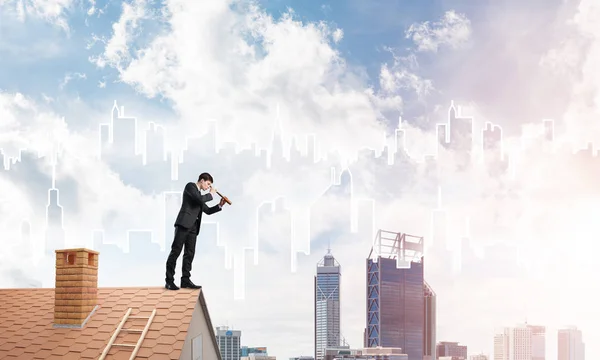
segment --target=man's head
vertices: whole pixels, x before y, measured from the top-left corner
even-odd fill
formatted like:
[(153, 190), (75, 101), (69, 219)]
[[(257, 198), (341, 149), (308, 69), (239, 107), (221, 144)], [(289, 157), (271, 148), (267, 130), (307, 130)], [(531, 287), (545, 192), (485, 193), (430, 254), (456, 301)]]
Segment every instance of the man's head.
[(205, 191), (209, 189), (213, 182), (213, 178), (210, 174), (205, 172), (199, 175), (197, 184), (201, 190)]

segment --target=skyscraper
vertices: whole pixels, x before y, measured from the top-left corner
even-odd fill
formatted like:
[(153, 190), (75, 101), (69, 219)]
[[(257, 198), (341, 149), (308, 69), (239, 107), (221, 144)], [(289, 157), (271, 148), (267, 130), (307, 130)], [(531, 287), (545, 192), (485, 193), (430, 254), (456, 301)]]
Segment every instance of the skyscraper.
[(137, 120), (133, 117), (126, 117), (124, 114), (124, 108), (121, 106), (120, 112), (115, 100), (113, 108), (110, 128), (111, 132), (112, 146), (113, 154), (123, 157), (131, 158), (135, 157), (137, 148)]
[(152, 122), (151, 121), (145, 133), (146, 139), (146, 144), (145, 156), (146, 164), (150, 163), (163, 162), (166, 160), (165, 153), (165, 132), (163, 127)]
[(317, 274), (314, 281), (315, 311), (315, 360), (322, 360), (325, 355), (325, 349), (329, 347), (336, 347), (340, 346), (341, 335), (340, 318), (340, 293), (341, 267), (329, 250), (317, 265)]
[(423, 337), (424, 345), (424, 360), (432, 360), (436, 359), (436, 326), (437, 322), (436, 317), (436, 294), (428, 283), (424, 282), (424, 333)]
[(366, 347), (384, 347), (401, 348), (408, 356), (408, 360), (422, 360), (424, 356), (424, 315), (425, 305), (423, 265), (423, 238), (400, 233), (379, 230), (367, 261), (367, 314)]
[(53, 256), (56, 249), (61, 249), (65, 247), (65, 234), (63, 226), (63, 209), (60, 204), (59, 195), (59, 191), (56, 186), (55, 164), (53, 165), (52, 184), (52, 188), (48, 190), (48, 203), (46, 209), (45, 247), (45, 252)]
[(496, 334), (494, 340), (494, 360), (545, 360), (545, 327), (526, 324), (511, 328), (505, 328)]
[(558, 360), (585, 360), (585, 346), (583, 342), (582, 336), (582, 332), (575, 327), (564, 329), (560, 329), (558, 332)]
[(546, 360), (545, 354), (546, 342), (545, 338), (545, 334), (546, 330), (544, 326), (526, 325), (531, 331), (531, 347), (532, 355), (531, 360)]
[(509, 360), (509, 344), (508, 329), (503, 329), (503, 331), (495, 334), (494, 339), (494, 347), (493, 360)]
[(240, 360), (241, 354), (241, 331), (237, 330), (231, 330), (226, 326), (217, 327), (216, 335), (217, 341), (221, 355), (222, 360)]

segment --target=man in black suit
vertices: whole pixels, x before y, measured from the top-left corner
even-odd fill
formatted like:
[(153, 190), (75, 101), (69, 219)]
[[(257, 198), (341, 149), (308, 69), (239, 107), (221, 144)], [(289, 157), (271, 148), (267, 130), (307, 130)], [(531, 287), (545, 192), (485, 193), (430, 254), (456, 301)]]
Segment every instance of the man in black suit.
[[(195, 247), (203, 212), (209, 215), (221, 211), (226, 201), (222, 198), (218, 205), (209, 208), (206, 203), (214, 199), (212, 194), (216, 193), (216, 189), (212, 187), (213, 177), (208, 173), (202, 173), (199, 177), (196, 183), (191, 182), (186, 185), (183, 194), (181, 208), (175, 222), (175, 232), (171, 250), (166, 263), (166, 283), (165, 288), (172, 290), (179, 290), (174, 281), (176, 262), (183, 248), (185, 248), (183, 258), (181, 284), (181, 288), (186, 288), (199, 289), (201, 286), (196, 285), (190, 280), (192, 264), (195, 253)], [(202, 195), (201, 191), (211, 191)]]

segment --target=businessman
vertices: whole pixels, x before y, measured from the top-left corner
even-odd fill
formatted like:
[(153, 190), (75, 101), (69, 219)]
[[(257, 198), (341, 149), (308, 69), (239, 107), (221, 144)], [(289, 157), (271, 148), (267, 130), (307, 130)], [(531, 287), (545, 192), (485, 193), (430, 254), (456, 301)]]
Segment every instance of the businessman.
[[(175, 269), (177, 260), (183, 248), (184, 250), (182, 267), (181, 288), (199, 289), (201, 286), (196, 285), (190, 280), (193, 259), (195, 254), (195, 247), (203, 212), (209, 215), (221, 211), (226, 201), (222, 198), (218, 205), (209, 207), (205, 204), (213, 199), (213, 194), (216, 193), (216, 189), (212, 187), (213, 177), (208, 173), (202, 173), (199, 177), (196, 183), (191, 182), (186, 185), (183, 193), (182, 204), (174, 225), (175, 229), (174, 238), (166, 264), (166, 283), (165, 288), (171, 290), (180, 290), (174, 281)], [(207, 192), (203, 195), (200, 191)]]

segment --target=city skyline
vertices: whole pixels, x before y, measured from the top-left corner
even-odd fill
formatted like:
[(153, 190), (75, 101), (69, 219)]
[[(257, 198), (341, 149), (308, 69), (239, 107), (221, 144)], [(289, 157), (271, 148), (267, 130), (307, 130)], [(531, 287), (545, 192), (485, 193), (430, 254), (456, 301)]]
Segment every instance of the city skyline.
[(430, 290), (422, 288), (424, 311), (436, 309), (435, 329), (432, 317), (422, 319), (424, 349), (440, 341), (459, 342), (475, 353), (493, 354), (494, 328), (526, 322), (545, 326), (545, 358), (554, 360), (558, 352), (558, 329), (573, 323), (581, 330), (587, 358), (599, 357), (600, 345), (590, 340), (600, 336), (593, 314), (594, 297), (580, 296), (582, 288), (594, 294), (600, 285), (589, 277), (597, 272), (600, 199), (597, 143), (600, 138), (598, 84), (600, 34), (594, 23), (599, 4), (590, 0), (529, 2), (473, 3), (465, 0), (345, 1), (240, 0), (219, 2), (126, 0), (119, 2), (67, 0), (58, 2), (9, 0), (0, 2), (0, 164), (0, 287), (53, 287), (52, 245), (100, 251), (99, 287), (162, 287), (166, 247), (173, 236), (172, 218), (184, 184), (207, 170), (215, 177), (214, 185), (234, 202), (226, 211), (203, 219), (192, 276), (204, 288), (214, 324), (232, 324), (243, 331), (243, 344), (269, 346), (269, 353), (284, 358), (314, 353), (314, 268), (329, 246), (344, 270), (340, 282), (340, 321), (347, 344), (360, 349), (366, 326), (367, 295), (365, 257), (379, 229), (424, 237), (424, 278)]
[[(54, 173), (56, 164), (60, 158), (59, 153), (55, 154), (50, 154), (49, 161), (51, 161), (53, 170), (51, 180), (53, 185), (48, 190), (48, 199), (47, 206), (51, 205), (56, 207), (56, 215), (52, 215), (60, 219), (53, 221), (49, 219), (49, 208), (46, 209), (46, 218), (45, 220), (48, 224), (56, 222), (60, 222), (61, 223), (59, 227), (64, 231), (63, 218), (63, 206), (60, 205), (58, 200), (60, 195), (60, 189), (57, 189), (55, 184), (56, 182)], [(373, 152), (374, 159), (388, 154), (388, 160), (389, 160), (387, 165), (392, 166), (395, 164), (394, 159), (399, 160), (398, 155), (406, 154), (414, 163), (415, 159), (411, 158), (406, 149), (405, 144), (405, 134), (403, 129), (396, 129), (395, 136), (392, 140), (396, 143), (396, 150), (392, 151), (389, 151), (390, 143), (382, 145), (382, 153), (378, 156)], [(170, 152), (165, 149), (163, 150), (152, 148), (154, 153), (163, 153), (164, 156), (159, 157), (155, 156), (154, 159), (159, 162), (166, 162), (170, 160), (176, 162), (171, 165), (174, 166), (174, 173), (178, 173), (178, 165), (182, 163), (174, 157)], [(266, 164), (262, 164), (268, 168), (270, 161), (267, 161), (268, 158), (274, 158), (281, 159), (281, 156), (286, 157), (281, 152), (274, 157), (273, 154), (265, 158), (266, 153), (264, 151), (256, 152), (257, 148), (253, 147), (249, 150), (254, 150), (255, 152), (254, 156), (261, 158), (266, 161)], [(503, 148), (502, 137), (500, 134), (498, 141), (500, 142), (493, 146), (489, 147), (489, 143), (485, 143), (485, 135), (483, 135), (484, 142), (481, 144), (487, 144), (482, 148), (494, 152), (501, 151), (501, 155), (507, 154), (501, 150)], [(157, 142), (162, 144), (161, 136), (164, 136), (164, 127), (151, 122), (149, 128), (145, 130), (146, 133), (155, 132), (159, 129), (162, 129), (160, 137), (153, 137)], [(482, 128), (482, 134), (489, 132), (493, 133), (497, 131), (501, 134), (502, 130), (499, 125), (494, 125), (486, 121), (485, 128)], [(13, 158), (4, 156), (2, 149), (0, 147), (0, 155), (2, 155), (8, 163), (14, 165), (19, 163), (22, 161), (21, 156), (21, 152), (27, 149), (22, 149), (19, 156)], [(542, 125), (545, 132), (543, 135), (549, 142), (553, 137), (553, 129), (549, 133), (547, 130), (547, 124), (552, 123), (552, 120), (545, 119)], [(339, 160), (339, 158), (334, 158), (332, 165), (332, 169), (336, 169), (333, 171), (351, 171), (353, 165), (350, 163), (348, 168), (335, 163), (335, 160)], [(167, 202), (166, 197), (172, 196), (176, 197), (180, 196), (180, 191), (168, 190), (163, 190), (162, 194)], [(453, 118), (453, 116), (457, 119), (468, 119), (472, 122), (473, 118), (457, 117), (456, 116), (451, 114), (455, 112), (454, 104), (451, 104), (449, 111), (449, 123)], [(148, 158), (145, 150), (141, 152), (131, 152), (129, 156), (137, 157), (140, 160)], [(214, 127), (215, 123), (213, 121), (213, 125), (203, 137), (209, 136), (213, 136), (211, 143), (214, 142), (214, 136), (218, 127)], [(436, 209), (432, 209), (433, 212), (441, 210), (442, 205), (441, 198), (441, 193), (438, 196), (438, 204)], [(437, 154), (433, 154), (431, 155), (424, 155), (423, 160), (432, 159), (437, 160), (439, 155)], [(327, 161), (327, 157), (325, 156), (320, 158), (316, 156), (314, 164)], [(119, 113), (123, 112), (123, 106), (120, 111), (114, 103), (112, 112), (113, 116), (116, 110)], [(276, 135), (282, 135), (276, 130), (277, 126), (274, 126), (274, 132), (273, 140), (277, 139)], [(335, 184), (337, 180), (334, 172), (332, 172), (332, 177), (331, 184)], [(307, 155), (298, 150), (297, 155), (301, 158), (307, 157)], [(31, 219), (27, 218), (23, 218), (21, 222), (31, 224)], [(165, 208), (165, 219), (170, 217), (171, 213)], [(124, 120), (135, 120), (135, 117), (123, 117)], [(443, 145), (450, 145), (454, 144), (453, 142), (444, 140), (446, 141)], [(231, 143), (225, 143), (223, 150), (227, 150), (227, 146), (231, 146)], [(126, 137), (123, 137), (123, 142), (131, 144)], [(149, 165), (145, 161), (140, 163), (143, 167)], [(590, 151), (589, 147), (581, 150), (577, 154), (581, 153), (581, 151)], [(3, 170), (10, 172), (11, 168), (10, 165)], [(184, 154), (190, 149), (184, 148), (181, 152)], [(178, 180), (178, 176), (174, 176), (169, 180)], [(111, 123), (106, 124), (100, 124), (101, 129)], [(102, 156), (102, 145), (99, 148), (100, 154), (98, 155)], [(247, 148), (240, 153), (235, 155), (243, 156), (243, 151), (247, 151)], [(443, 186), (439, 186), (437, 190), (439, 194)], [(469, 233), (468, 225), (465, 229), (465, 233)], [(142, 231), (147, 231), (152, 229), (136, 229)], [(307, 144), (312, 143), (309, 136)], [(443, 125), (448, 125), (443, 123), (439, 123), (438, 126)], [(290, 146), (289, 150), (294, 149), (294, 146)], [(314, 153), (309, 151), (308, 156)], [(354, 218), (352, 226), (355, 227)], [(215, 153), (218, 153), (216, 146), (215, 149)], [(490, 125), (494, 129), (490, 130)], [(110, 132), (106, 134), (112, 134), (112, 130)], [(369, 200), (371, 199), (365, 198), (363, 200)], [(100, 142), (104, 141), (101, 137)], [(136, 128), (133, 125), (131, 129)], [(146, 145), (144, 149), (149, 148)], [(450, 125), (448, 128), (453, 129)], [(404, 144), (401, 146), (397, 145), (399, 144)], [(286, 159), (288, 163), (290, 159)], [(358, 159), (354, 159), (355, 163)], [(398, 164), (402, 164), (401, 160)], [(419, 163), (418, 159), (415, 163)], [(259, 206), (265, 205), (263, 204), (257, 205)], [(165, 224), (169, 224), (167, 220)], [(134, 148), (130, 148), (131, 151)], [(281, 147), (279, 150), (283, 150)], [(173, 187), (172, 183), (170, 187)], [(484, 157), (481, 158), (483, 161)], [(370, 152), (374, 150), (369, 150)], [(162, 159), (158, 158), (162, 157)]]
[[(165, 231), (165, 240), (168, 235), (169, 224), (173, 222), (168, 219), (173, 220), (175, 210), (178, 206), (180, 195), (179, 191), (166, 191), (162, 193), (164, 198), (165, 204), (164, 210), (165, 220), (164, 225)], [(53, 205), (57, 210), (55, 217), (58, 217), (52, 221), (50, 219), (46, 220), (49, 224), (58, 222), (62, 223), (63, 220), (62, 215), (62, 207), (59, 203), (60, 194), (60, 190), (56, 188), (56, 182), (54, 172), (56, 168), (56, 161), (60, 158), (56, 156), (52, 167), (53, 171), (52, 180), (52, 185), (48, 192), (48, 196), (49, 196), (47, 204), (48, 208)], [(140, 240), (146, 242), (149, 237), (151, 243), (156, 234), (150, 229), (139, 229), (135, 230), (127, 230), (127, 240), (128, 248), (131, 248), (132, 234), (139, 234), (138, 237), (141, 236)], [(97, 249), (105, 243), (105, 232), (101, 230), (94, 230), (94, 236), (100, 236), (101, 240), (95, 242), (94, 248)], [(432, 214), (439, 212), (442, 207), (441, 194), (441, 188), (438, 188), (438, 205), (436, 209), (432, 210)], [(206, 224), (211, 228), (215, 228), (212, 232), (216, 232), (216, 238), (217, 244), (219, 243), (218, 236), (219, 223), (210, 223)], [(403, 132), (395, 132), (395, 142), (403, 143), (398, 139), (405, 139)], [(340, 184), (345, 180), (341, 179), (336, 181), (334, 176), (331, 180), (333, 185)], [(208, 134), (216, 132), (216, 127), (212, 127), (211, 130), (209, 128)], [(146, 157), (144, 153), (141, 154), (137, 153), (132, 155), (144, 158)], [(407, 152), (401, 146), (398, 152)], [(166, 157), (162, 157), (162, 160), (158, 156), (158, 161), (164, 161)], [(489, 126), (486, 125), (486, 128), (482, 130), (483, 134), (485, 130), (489, 130)], [(154, 131), (157, 127), (151, 126), (150, 130)], [(388, 153), (393, 160), (394, 153)], [(548, 120), (543, 123), (547, 127)], [(141, 248), (144, 245), (140, 244), (137, 248)], [(64, 230), (61, 225), (58, 229)], [(449, 111), (452, 112), (453, 104)], [(171, 205), (167, 207), (167, 203), (171, 203)], [(46, 214), (52, 214), (48, 210)], [(466, 229), (465, 233), (469, 233), (468, 229)], [(113, 106), (113, 115), (114, 113), (115, 106)], [(123, 112), (123, 108), (121, 108), (120, 112)], [(500, 145), (502, 140), (500, 136)], [(173, 200), (167, 200), (173, 197)], [(452, 115), (450, 115), (450, 119), (452, 119)], [(273, 133), (277, 135), (277, 132)], [(274, 135), (274, 141), (276, 138)], [(10, 168), (6, 170), (10, 171)], [(52, 226), (48, 227), (52, 229)], [(26, 227), (30, 232), (29, 228)], [(63, 237), (62, 241), (64, 241)]]

